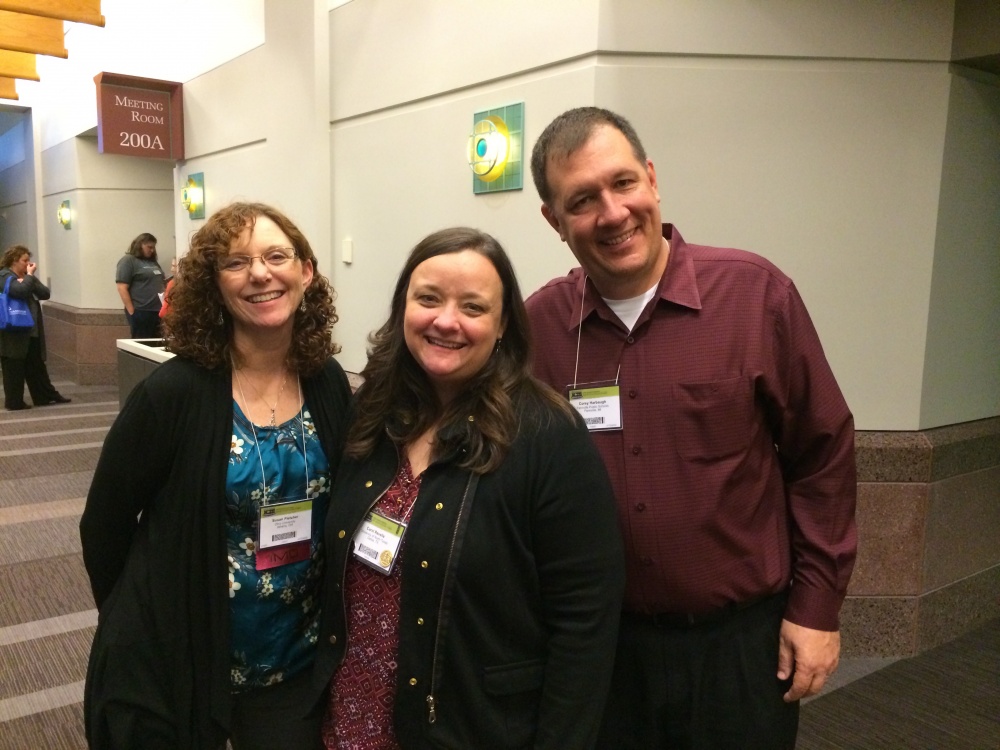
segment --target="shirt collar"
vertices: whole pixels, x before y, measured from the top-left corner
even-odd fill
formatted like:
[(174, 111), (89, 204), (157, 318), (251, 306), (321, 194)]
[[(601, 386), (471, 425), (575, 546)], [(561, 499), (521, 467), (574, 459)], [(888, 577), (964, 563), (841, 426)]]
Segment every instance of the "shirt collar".
[[(697, 310), (702, 308), (691, 249), (684, 241), (676, 227), (669, 223), (662, 225), (663, 237), (668, 240), (670, 247), (668, 263), (658, 285), (656, 296), (668, 302)], [(618, 319), (601, 297), (591, 279), (584, 274), (583, 269), (578, 267), (571, 272), (574, 283), (574, 298), (567, 330), (574, 330), (582, 319), (586, 319), (593, 313), (606, 320), (617, 323)], [(646, 310), (637, 321), (636, 326), (649, 317)], [(586, 292), (584, 296), (583, 283), (586, 283)]]

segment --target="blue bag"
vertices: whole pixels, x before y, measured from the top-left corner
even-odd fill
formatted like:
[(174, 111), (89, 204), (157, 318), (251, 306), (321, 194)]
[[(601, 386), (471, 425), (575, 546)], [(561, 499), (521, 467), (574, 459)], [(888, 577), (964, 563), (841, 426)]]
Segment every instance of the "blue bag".
[(9, 288), (14, 276), (8, 276), (3, 291), (0, 295), (0, 330), (30, 330), (35, 325), (28, 306), (28, 301), (9, 297)]

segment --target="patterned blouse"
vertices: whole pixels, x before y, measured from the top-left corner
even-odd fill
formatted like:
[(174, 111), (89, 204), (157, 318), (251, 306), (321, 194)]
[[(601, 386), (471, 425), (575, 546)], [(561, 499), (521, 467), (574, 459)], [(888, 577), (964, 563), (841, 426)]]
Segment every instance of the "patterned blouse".
[[(333, 678), (329, 707), (323, 730), (324, 746), (331, 750), (399, 750), (393, 723), (399, 632), (401, 558), (405, 551), (407, 530), (397, 554), (395, 564), (389, 576), (377, 571), (352, 556), (347, 563), (344, 591), (348, 617), (348, 647), (345, 659)], [(393, 520), (408, 522), (419, 493), (421, 476), (413, 477), (409, 461), (405, 459), (391, 486), (374, 507), (379, 513)]]
[[(329, 466), (308, 410), (303, 407), (301, 424), (299, 415), (276, 427), (252, 426), (234, 399), (233, 435), (226, 481), (226, 525), (230, 606), (231, 681), (234, 692), (284, 681), (310, 667), (314, 658), (320, 613), (319, 586), (322, 567), (322, 532), (329, 501)], [(305, 498), (313, 500), (310, 553), (309, 558), (264, 570), (255, 568), (260, 505)], [(303, 460), (303, 432), (307, 461)]]

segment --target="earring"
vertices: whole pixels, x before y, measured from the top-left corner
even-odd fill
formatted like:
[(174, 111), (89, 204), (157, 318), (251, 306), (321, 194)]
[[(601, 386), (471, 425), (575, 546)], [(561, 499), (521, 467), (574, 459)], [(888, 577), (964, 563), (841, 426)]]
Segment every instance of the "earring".
[(218, 325), (224, 325), (224, 318), (222, 309), (220, 308), (218, 315), (217, 322)]
[(494, 352), (499, 352), (502, 342), (502, 338), (498, 338), (495, 343)]
[(304, 296), (303, 297), (299, 306), (299, 310), (304, 313), (307, 311), (306, 302)]

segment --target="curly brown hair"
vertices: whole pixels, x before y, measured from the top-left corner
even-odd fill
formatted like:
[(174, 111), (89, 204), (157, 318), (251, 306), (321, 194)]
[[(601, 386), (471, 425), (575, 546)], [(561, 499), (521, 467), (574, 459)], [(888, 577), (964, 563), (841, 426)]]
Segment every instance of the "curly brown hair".
[[(435, 456), (461, 446), (466, 452), (459, 466), (481, 474), (498, 469), (511, 445), (532, 403), (542, 415), (561, 414), (570, 420), (574, 412), (565, 400), (530, 374), (531, 339), (528, 318), (513, 266), (499, 242), (489, 234), (470, 228), (458, 227), (438, 231), (426, 237), (411, 251), (398, 278), (392, 298), (390, 316), (384, 325), (369, 337), (369, 360), (362, 374), (364, 381), (357, 394), (356, 419), (348, 435), (346, 454), (358, 459), (368, 456), (384, 433), (398, 445), (407, 445), (437, 422), (439, 427), (435, 441)], [(466, 384), (460, 395), (446, 405), (441, 403), (432, 384), (405, 344), (403, 324), (410, 278), (417, 266), (435, 256), (471, 250), (491, 261), (502, 283), (502, 313), (505, 324), (502, 340), (483, 368)]]
[(318, 372), (329, 358), (341, 349), (332, 339), (332, 329), (338, 318), (334, 304), (334, 291), (325, 276), (319, 273), (317, 259), (307, 239), (293, 222), (277, 209), (262, 203), (237, 202), (223, 208), (213, 214), (191, 239), (190, 250), (178, 263), (178, 271), (169, 299), (169, 310), (163, 318), (164, 336), (168, 350), (210, 369), (228, 368), (237, 354), (232, 345), (232, 320), (225, 307), (218, 282), (218, 261), (229, 253), (232, 244), (248, 226), (252, 230), (258, 217), (264, 216), (274, 222), (289, 239), (299, 260), (312, 262), (313, 280), (305, 290), (303, 300), (305, 310), (296, 310), (287, 366), (305, 376)]
[(0, 268), (9, 268), (25, 254), (28, 254), (30, 259), (31, 253), (27, 246), (19, 245), (13, 245), (7, 248), (0, 259)]

